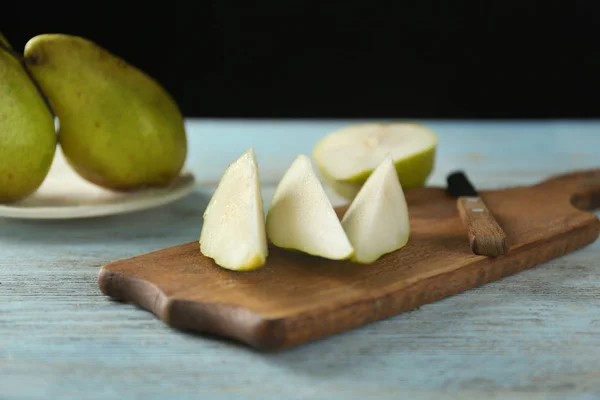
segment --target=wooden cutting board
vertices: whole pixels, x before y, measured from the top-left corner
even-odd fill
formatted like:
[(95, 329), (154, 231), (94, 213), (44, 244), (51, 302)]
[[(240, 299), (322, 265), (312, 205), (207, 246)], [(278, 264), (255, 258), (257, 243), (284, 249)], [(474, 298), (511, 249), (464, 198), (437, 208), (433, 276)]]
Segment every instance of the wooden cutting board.
[[(346, 261), (332, 261), (271, 247), (267, 266), (252, 272), (235, 272), (222, 269), (200, 253), (197, 241), (111, 263), (100, 269), (99, 286), (103, 293), (118, 300), (134, 303), (152, 312), (170, 326), (229, 338), (263, 350), (284, 349), (350, 329), (421, 306), (507, 276), (560, 256), (594, 242), (600, 233), (600, 222), (594, 214), (585, 211), (600, 207), (600, 169), (558, 176), (534, 186), (481, 192), (482, 197), (508, 236), (511, 247), (510, 254), (493, 259), (471, 253), (465, 229), (460, 220), (455, 201), (443, 188), (424, 188), (408, 190), (406, 194), (410, 213), (412, 232), (408, 245), (370, 265), (359, 265)], [(340, 216), (345, 212), (343, 207), (337, 210)]]

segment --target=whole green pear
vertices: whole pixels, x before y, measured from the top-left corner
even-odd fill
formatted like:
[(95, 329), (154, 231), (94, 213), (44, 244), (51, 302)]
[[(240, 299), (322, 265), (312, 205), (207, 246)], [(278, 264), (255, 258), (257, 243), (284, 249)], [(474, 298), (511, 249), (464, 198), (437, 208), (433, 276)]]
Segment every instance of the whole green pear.
[(57, 145), (57, 138), (53, 116), (40, 93), (24, 68), (20, 60), (13, 54), (12, 47), (0, 33), (0, 202), (7, 203), (21, 200), (29, 196), (39, 188), (49, 172), (55, 153)]
[(24, 54), (31, 72), (49, 100), (59, 121), (58, 135), (61, 147), (68, 162), (78, 174), (87, 180), (105, 188), (120, 191), (133, 190), (144, 187), (158, 187), (167, 185), (178, 175), (184, 164), (187, 153), (187, 140), (183, 117), (175, 101), (159, 83), (142, 71), (88, 39), (66, 34), (41, 34), (30, 39), (25, 46)]

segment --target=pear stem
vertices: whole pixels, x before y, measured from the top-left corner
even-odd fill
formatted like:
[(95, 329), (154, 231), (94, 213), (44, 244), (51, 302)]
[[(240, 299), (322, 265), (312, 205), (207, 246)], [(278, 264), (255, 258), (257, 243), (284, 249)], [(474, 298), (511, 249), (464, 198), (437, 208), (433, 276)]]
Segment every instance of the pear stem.
[(47, 97), (27, 66), (27, 58), (15, 50), (7, 46), (0, 40), (0, 50), (6, 51), (13, 56), (19, 61), (28, 77), (32, 82), (39, 94), (42, 98), (46, 106), (49, 110), (52, 116), (57, 117)]

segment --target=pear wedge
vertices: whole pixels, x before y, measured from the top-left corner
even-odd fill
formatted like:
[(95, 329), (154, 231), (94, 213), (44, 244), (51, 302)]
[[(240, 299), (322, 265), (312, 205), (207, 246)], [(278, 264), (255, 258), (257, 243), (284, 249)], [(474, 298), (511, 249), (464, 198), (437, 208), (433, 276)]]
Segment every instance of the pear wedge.
[(228, 166), (221, 179), (204, 212), (204, 220), (199, 240), (201, 252), (206, 256), (213, 259), (217, 265), (226, 269), (237, 271), (248, 271), (258, 269), (265, 264), (268, 254), (268, 246), (266, 237), (264, 212), (259, 177), (259, 171), (254, 149), (250, 148), (235, 161)]
[(348, 259), (354, 254), (354, 250), (348, 239), (327, 195), (312, 166), (310, 159), (305, 154), (300, 154), (295, 159), (280, 181), (275, 191), (267, 214), (266, 223), (267, 236), (274, 245), (281, 248), (298, 251), (312, 255), (334, 260)]
[(387, 155), (366, 181), (357, 194), (342, 219), (342, 225), (355, 251), (351, 260), (357, 263), (372, 263), (384, 255), (397, 250), (405, 246), (409, 239), (410, 233), (410, 227), (407, 203), (391, 157)]
[(424, 125), (408, 122), (396, 123), (374, 123), (354, 124), (334, 131), (317, 142), (313, 149), (313, 159), (324, 182), (334, 190), (337, 194), (350, 201), (354, 198), (366, 180), (386, 155), (390, 154), (400, 181), (404, 189), (424, 186), (434, 167), (436, 151), (438, 140), (436, 134)]

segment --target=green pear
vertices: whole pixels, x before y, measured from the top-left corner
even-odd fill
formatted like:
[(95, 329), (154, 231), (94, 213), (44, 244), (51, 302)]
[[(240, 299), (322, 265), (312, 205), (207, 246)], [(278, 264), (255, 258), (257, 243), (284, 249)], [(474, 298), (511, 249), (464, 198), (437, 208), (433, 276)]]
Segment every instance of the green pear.
[(32, 194), (41, 186), (49, 171), (55, 154), (57, 143), (57, 137), (55, 129), (54, 118), (37, 88), (25, 70), (22, 63), (6, 39), (0, 33), (0, 203), (12, 202), (21, 200)]
[(65, 158), (77, 173), (87, 180), (105, 188), (120, 191), (134, 190), (144, 187), (158, 187), (168, 185), (177, 177), (185, 162), (187, 154), (187, 141), (183, 116), (175, 101), (159, 83), (145, 73), (88, 39), (66, 34), (41, 34), (30, 39), (25, 46), (24, 54), (30, 71), (49, 100), (59, 120), (58, 136)]

